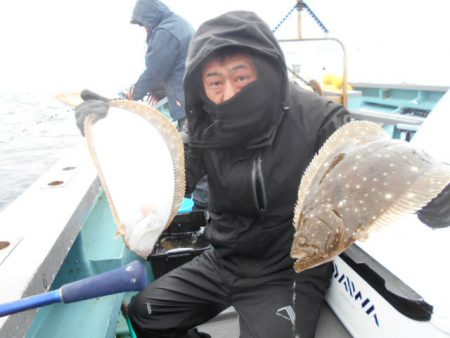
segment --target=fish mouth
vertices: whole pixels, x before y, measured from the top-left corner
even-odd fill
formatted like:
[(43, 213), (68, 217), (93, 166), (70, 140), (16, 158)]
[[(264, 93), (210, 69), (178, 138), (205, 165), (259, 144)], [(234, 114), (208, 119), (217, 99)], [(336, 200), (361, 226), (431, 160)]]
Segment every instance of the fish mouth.
[(303, 231), (297, 231), (294, 235), (294, 240), (291, 249), (291, 257), (295, 259), (294, 268), (297, 273), (320, 265), (326, 262), (332, 261), (333, 257), (340, 253), (339, 250), (343, 248), (345, 228), (341, 216), (337, 210), (333, 209), (329, 210), (325, 205), (323, 210), (315, 209), (316, 213), (322, 215), (329, 215), (329, 217), (322, 217), (316, 216), (312, 217), (308, 217), (301, 213), (299, 224)]
[(297, 259), (294, 264), (294, 269), (296, 273), (299, 273), (306, 270), (313, 268), (331, 261), (339, 254), (337, 253), (328, 253), (324, 256), (325, 255), (319, 255), (315, 254), (314, 256), (309, 255), (303, 248), (298, 252), (292, 252), (292, 257)]

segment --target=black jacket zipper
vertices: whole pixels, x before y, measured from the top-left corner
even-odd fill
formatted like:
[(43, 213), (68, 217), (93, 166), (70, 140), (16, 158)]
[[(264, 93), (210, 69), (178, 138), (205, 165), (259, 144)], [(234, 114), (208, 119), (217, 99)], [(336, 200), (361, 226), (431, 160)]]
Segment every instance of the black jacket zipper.
[(262, 161), (259, 150), (254, 154), (252, 169), (252, 186), (254, 203), (257, 210), (260, 215), (264, 215), (267, 211), (267, 198), (266, 191), (262, 169)]

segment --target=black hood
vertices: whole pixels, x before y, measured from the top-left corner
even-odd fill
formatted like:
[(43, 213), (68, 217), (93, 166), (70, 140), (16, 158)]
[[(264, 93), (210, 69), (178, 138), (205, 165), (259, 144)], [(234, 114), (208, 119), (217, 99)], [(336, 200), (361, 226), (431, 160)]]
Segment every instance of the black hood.
[(243, 11), (232, 11), (205, 22), (200, 26), (193, 37), (189, 49), (184, 82), (184, 87), (186, 98), (186, 109), (188, 117), (191, 140), (191, 145), (198, 146), (214, 146), (214, 140), (202, 140), (202, 130), (208, 127), (207, 114), (203, 109), (204, 97), (201, 78), (202, 64), (205, 59), (217, 50), (228, 47), (241, 48), (253, 55), (257, 55), (269, 61), (280, 75), (281, 81), (280, 94), (277, 99), (275, 110), (279, 110), (274, 117), (272, 125), (265, 138), (258, 137), (258, 143), (266, 143), (271, 141), (281, 120), (282, 115), (286, 105), (287, 85), (287, 72), (283, 53), (269, 26), (253, 12)]

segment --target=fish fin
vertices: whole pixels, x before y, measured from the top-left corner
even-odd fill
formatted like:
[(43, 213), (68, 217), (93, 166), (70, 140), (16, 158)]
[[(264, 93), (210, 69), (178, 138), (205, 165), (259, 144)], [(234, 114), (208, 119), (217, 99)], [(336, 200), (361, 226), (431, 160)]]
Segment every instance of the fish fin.
[(124, 236), (125, 232), (123, 223), (122, 223), (115, 206), (111, 199), (111, 194), (106, 183), (104, 176), (101, 170), (100, 171), (99, 160), (97, 154), (92, 144), (93, 124), (96, 122), (95, 117), (93, 114), (86, 116), (84, 123), (84, 128), (87, 141), (88, 145), (88, 150), (97, 170), (98, 177), (101, 183), (101, 185), (108, 199), (108, 203), (114, 220), (117, 226), (115, 237)]
[(330, 154), (340, 147), (345, 146), (350, 141), (361, 143), (364, 143), (377, 138), (384, 137), (389, 138), (389, 136), (383, 128), (378, 124), (367, 121), (352, 121), (342, 126), (330, 136), (321, 148), (315, 155), (309, 164), (302, 177), (298, 191), (298, 196), (294, 211), (294, 226), (297, 230), (303, 204), (307, 195), (313, 180), (318, 171), (324, 164)]
[(423, 172), (417, 180), (411, 184), (410, 188), (388, 209), (383, 213), (370, 225), (370, 229), (363, 229), (360, 234), (357, 235), (358, 240), (364, 241), (368, 237), (368, 233), (370, 232), (379, 230), (385, 226), (396, 222), (408, 215), (416, 212), (426, 205), (442, 191), (450, 182), (450, 170), (448, 165), (442, 164), (437, 164), (432, 166), (429, 171)]

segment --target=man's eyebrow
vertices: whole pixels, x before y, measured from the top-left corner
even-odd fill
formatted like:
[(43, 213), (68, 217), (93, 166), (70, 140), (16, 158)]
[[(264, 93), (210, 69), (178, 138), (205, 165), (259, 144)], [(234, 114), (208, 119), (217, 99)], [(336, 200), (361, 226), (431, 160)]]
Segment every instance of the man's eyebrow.
[(216, 71), (212, 71), (207, 73), (206, 72), (205, 77), (219, 76), (223, 75), (222, 74)]
[(239, 64), (231, 68), (231, 71), (238, 71), (236, 70), (251, 68), (248, 65), (244, 64)]
[[(246, 64), (237, 64), (231, 68), (232, 73), (233, 72), (237, 71), (241, 69), (246, 69), (251, 68)], [(210, 71), (212, 72), (207, 72), (205, 75), (205, 77), (221, 76), (224, 75), (220, 72), (216, 71)]]

